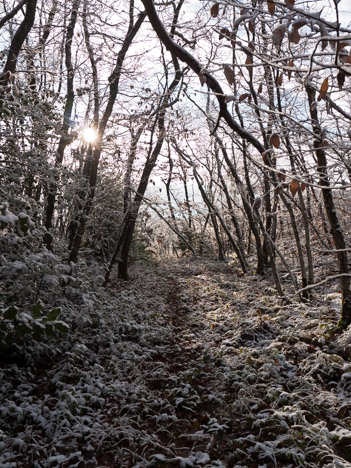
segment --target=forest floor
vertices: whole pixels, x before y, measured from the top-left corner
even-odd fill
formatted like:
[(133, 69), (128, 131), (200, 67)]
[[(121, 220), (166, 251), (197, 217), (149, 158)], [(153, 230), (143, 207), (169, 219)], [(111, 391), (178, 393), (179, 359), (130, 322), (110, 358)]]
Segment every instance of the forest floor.
[(192, 468), (275, 467), (351, 467), (351, 331), (331, 336), (338, 319), (341, 295), (326, 288), (315, 290), (313, 299), (305, 303), (295, 300), (285, 304), (276, 294), (270, 277), (243, 276), (234, 262), (223, 263), (206, 260), (187, 259), (153, 264), (139, 264), (132, 271), (130, 282), (113, 280), (107, 289), (98, 287), (75, 300), (75, 313), (66, 310), (65, 320), (71, 327), (71, 332), (58, 340), (13, 347), (10, 354), (0, 354), (0, 464), (1, 468), (40, 467)]

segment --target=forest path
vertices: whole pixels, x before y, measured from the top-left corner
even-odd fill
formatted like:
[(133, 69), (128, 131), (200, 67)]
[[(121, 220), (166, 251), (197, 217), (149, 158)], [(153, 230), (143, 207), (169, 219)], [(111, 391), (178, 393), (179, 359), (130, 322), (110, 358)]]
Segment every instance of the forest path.
[(328, 334), (338, 318), (339, 294), (321, 290), (313, 302), (283, 304), (272, 287), (270, 277), (243, 276), (237, 264), (203, 260), (186, 259), (152, 265), (146, 263), (134, 265), (129, 283), (113, 279), (108, 288), (84, 286), (82, 297), (76, 296), (64, 318), (70, 325), (70, 333), (44, 343), (28, 342), (25, 347), (12, 350), (11, 359), (3, 359), (0, 374), (0, 409), (2, 420), (0, 436), (0, 465), (9, 468), (166, 468), (351, 467), (351, 332), (346, 332), (332, 342)]
[[(171, 404), (175, 418), (171, 425), (157, 428), (168, 450), (152, 456), (149, 466), (204, 466), (208, 467), (259, 466), (320, 466), (315, 453), (306, 457), (304, 444), (325, 444), (321, 428), (325, 423), (333, 430), (338, 425), (329, 423), (335, 416), (335, 394), (336, 379), (340, 379), (347, 368), (343, 360), (327, 346), (325, 334), (336, 321), (335, 306), (338, 300), (335, 296), (308, 306), (297, 303), (284, 306), (271, 286), (271, 279), (253, 276), (243, 276), (236, 265), (202, 261), (186, 261), (163, 264), (143, 284), (150, 295), (164, 305), (160, 318), (165, 324), (171, 325), (171, 334), (154, 358), (165, 364), (159, 377), (151, 380), (151, 389)], [(351, 450), (328, 444), (322, 456), (327, 460), (342, 460), (343, 466), (349, 466)], [(292, 429), (293, 425), (306, 425), (306, 432)]]

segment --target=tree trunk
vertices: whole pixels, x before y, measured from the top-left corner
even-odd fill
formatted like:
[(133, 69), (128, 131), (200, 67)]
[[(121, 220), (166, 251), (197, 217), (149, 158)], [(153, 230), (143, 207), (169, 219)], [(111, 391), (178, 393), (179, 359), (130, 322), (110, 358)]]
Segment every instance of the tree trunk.
[[(70, 21), (67, 30), (65, 45), (65, 60), (67, 75), (67, 90), (63, 122), (61, 131), (62, 133), (59, 142), (55, 162), (55, 170), (59, 171), (63, 161), (65, 149), (69, 142), (68, 133), (69, 129), (71, 126), (71, 120), (74, 98), (74, 90), (73, 86), (74, 72), (72, 61), (72, 42), (79, 8), (80, 0), (75, 0), (73, 3)], [(45, 213), (44, 224), (47, 231), (44, 236), (44, 242), (49, 250), (52, 250), (53, 238), (51, 232), (57, 192), (57, 184), (58, 174), (53, 175), (54, 180), (49, 182)]]
[[(318, 170), (320, 177), (320, 185), (323, 187), (322, 192), (325, 209), (331, 229), (331, 234), (334, 241), (337, 254), (339, 269), (339, 273), (345, 275), (349, 274), (345, 241), (343, 232), (338, 218), (328, 175), (327, 170), (327, 160), (326, 153), (323, 147), (323, 141), (321, 128), (318, 117), (317, 108), (314, 104), (316, 91), (306, 84), (306, 89), (307, 93), (314, 136), (314, 147), (318, 163)], [(351, 323), (351, 301), (350, 280), (350, 276), (342, 276), (340, 279), (342, 296), (341, 317), (339, 323), (340, 328), (346, 329)]]
[(109, 98), (102, 118), (98, 128), (98, 141), (93, 153), (91, 164), (89, 167), (89, 189), (86, 201), (84, 205), (83, 215), (79, 219), (75, 233), (69, 258), (73, 262), (77, 262), (78, 256), (88, 217), (89, 217), (95, 194), (95, 189), (97, 178), (97, 173), (102, 149), (101, 143), (105, 130), (113, 109), (113, 107), (119, 91), (119, 84), (121, 76), (123, 63), (128, 50), (141, 26), (147, 14), (141, 12), (135, 24), (133, 21), (134, 3), (131, 1), (130, 10), (130, 21), (128, 31), (118, 55), (115, 67), (109, 78), (110, 90)]

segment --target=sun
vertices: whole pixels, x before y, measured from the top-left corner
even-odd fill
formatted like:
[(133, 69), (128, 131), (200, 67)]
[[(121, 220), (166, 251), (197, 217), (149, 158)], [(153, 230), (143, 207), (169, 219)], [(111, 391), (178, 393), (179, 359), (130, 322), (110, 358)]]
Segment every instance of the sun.
[(93, 143), (97, 138), (97, 132), (94, 128), (90, 127), (85, 127), (82, 131), (82, 135), (85, 142), (89, 143)]

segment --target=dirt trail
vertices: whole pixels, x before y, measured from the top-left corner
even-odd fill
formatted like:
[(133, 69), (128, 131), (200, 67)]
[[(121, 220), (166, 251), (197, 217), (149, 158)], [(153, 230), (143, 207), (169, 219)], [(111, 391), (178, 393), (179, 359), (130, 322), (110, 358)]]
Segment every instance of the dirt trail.
[[(1, 382), (0, 405), (2, 424), (0, 435), (0, 465), (12, 468), (178, 468), (351, 467), (351, 331), (331, 341), (330, 332), (338, 319), (339, 294), (320, 291), (314, 302), (284, 305), (271, 287), (269, 277), (242, 276), (236, 265), (203, 260), (185, 260), (156, 266), (142, 265), (134, 269), (131, 282), (114, 281), (107, 290), (102, 288), (95, 292), (95, 300), (83, 307), (83, 302), (71, 317), (71, 334), (49, 345), (32, 343), (26, 354), (3, 362), (0, 377)], [(45, 365), (40, 355), (48, 352)]]

